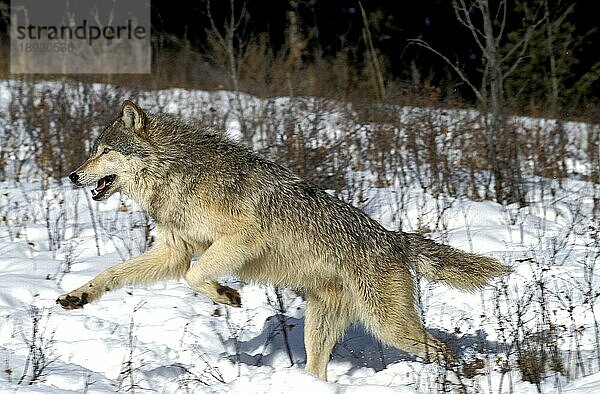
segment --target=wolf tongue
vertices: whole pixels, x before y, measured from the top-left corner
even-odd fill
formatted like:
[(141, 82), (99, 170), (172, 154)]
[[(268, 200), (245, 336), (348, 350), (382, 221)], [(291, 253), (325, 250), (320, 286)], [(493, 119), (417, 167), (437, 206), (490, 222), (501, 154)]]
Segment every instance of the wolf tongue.
[(105, 179), (103, 178), (99, 180), (97, 185), (96, 188), (95, 188), (91, 190), (92, 196), (96, 196), (98, 194), (105, 188), (106, 184)]

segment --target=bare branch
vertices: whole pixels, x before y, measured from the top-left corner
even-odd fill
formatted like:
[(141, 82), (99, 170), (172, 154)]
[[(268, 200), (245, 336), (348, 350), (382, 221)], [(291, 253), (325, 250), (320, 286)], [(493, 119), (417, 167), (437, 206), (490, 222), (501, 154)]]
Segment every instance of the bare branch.
[(374, 70), (374, 77), (376, 85), (376, 89), (379, 101), (383, 101), (385, 94), (385, 85), (381, 68), (375, 47), (374, 47), (366, 13), (360, 1), (358, 3), (360, 8), (364, 26), (363, 31), (364, 38), (367, 44), (368, 52), (370, 53), (372, 66)]
[(207, 0), (206, 5), (207, 15), (209, 19), (211, 26), (211, 31), (216, 39), (217, 39), (219, 44), (222, 48), (226, 48), (227, 44), (226, 45), (226, 40), (221, 33), (217, 27), (212, 16), (211, 5), (211, 1)]
[(430, 51), (435, 54), (441, 58), (454, 70), (464, 83), (468, 85), (476, 96), (479, 101), (485, 104), (487, 101), (481, 93), (471, 82), (465, 74), (458, 65), (454, 63), (446, 56), (429, 45), (428, 43), (421, 39), (409, 39), (409, 45), (414, 44), (424, 48)]
[[(502, 0), (498, 7), (498, 14), (502, 9), (502, 19), (500, 25), (500, 30), (496, 38), (496, 46), (500, 45), (500, 41), (501, 41), (504, 34), (504, 31), (506, 27), (507, 11), (507, 4), (506, 0)], [(496, 16), (496, 20), (498, 20), (498, 16)]]
[(545, 21), (545, 17), (543, 17), (534, 25), (528, 28), (526, 32), (522, 38), (515, 44), (511, 50), (507, 52), (505, 56), (503, 56), (500, 60), (501, 65), (505, 62), (521, 47), (521, 50), (518, 59), (523, 55), (526, 50), (528, 46), (529, 41), (531, 37), (531, 33), (542, 23)]
[(468, 28), (481, 51), (483, 52), (485, 48), (481, 40), (484, 36), (483, 32), (477, 28), (471, 19), (470, 16), (469, 10), (465, 4), (464, 0), (453, 0), (453, 6), (456, 18), (463, 25)]

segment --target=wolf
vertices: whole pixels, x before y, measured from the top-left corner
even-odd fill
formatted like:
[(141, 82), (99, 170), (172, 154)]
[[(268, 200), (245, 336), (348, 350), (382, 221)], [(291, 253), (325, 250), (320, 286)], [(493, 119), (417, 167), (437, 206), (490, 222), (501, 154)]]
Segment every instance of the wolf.
[[(417, 234), (388, 230), (357, 208), (334, 197), (280, 165), (261, 157), (246, 147), (228, 138), (223, 131), (168, 115), (147, 113), (132, 101), (125, 100), (119, 114), (99, 135), (92, 146), (89, 158), (68, 177), (78, 186), (93, 185), (92, 198), (101, 202), (117, 192), (128, 195), (155, 219), (158, 239), (153, 247), (141, 255), (107, 269), (81, 287), (59, 297), (56, 302), (64, 309), (79, 308), (122, 286), (149, 283), (167, 279), (184, 278), (192, 289), (217, 303), (241, 307), (240, 292), (217, 282), (221, 276), (232, 275), (249, 282), (270, 284), (299, 290), (306, 298), (305, 325), (306, 370), (327, 380), (327, 366), (332, 349), (350, 324), (360, 322), (379, 340), (427, 359), (449, 359), (446, 345), (426, 332), (415, 307), (416, 277), (421, 277), (467, 291), (479, 290), (492, 278), (509, 272), (508, 268), (493, 258), (465, 252), (436, 243)], [(192, 256), (200, 256), (192, 266)]]

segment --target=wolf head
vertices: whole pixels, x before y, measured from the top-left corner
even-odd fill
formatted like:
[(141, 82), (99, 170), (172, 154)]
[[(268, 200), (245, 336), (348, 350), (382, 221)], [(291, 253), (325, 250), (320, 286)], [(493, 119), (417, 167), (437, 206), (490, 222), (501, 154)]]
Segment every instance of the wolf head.
[(123, 104), (120, 115), (104, 129), (93, 144), (89, 158), (77, 169), (69, 175), (70, 180), (78, 186), (96, 185), (91, 191), (93, 199), (97, 201), (105, 200), (117, 191), (127, 191), (128, 186), (143, 167), (144, 159), (150, 155), (151, 147), (148, 131), (148, 118), (144, 111), (133, 102), (126, 100)]

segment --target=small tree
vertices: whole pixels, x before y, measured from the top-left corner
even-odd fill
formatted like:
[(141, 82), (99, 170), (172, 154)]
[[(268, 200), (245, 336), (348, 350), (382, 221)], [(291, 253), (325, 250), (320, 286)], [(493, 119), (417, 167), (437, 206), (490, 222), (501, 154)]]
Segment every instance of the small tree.
[(514, 127), (508, 127), (505, 114), (505, 82), (515, 71), (523, 60), (528, 47), (532, 31), (536, 29), (542, 19), (524, 26), (523, 32), (508, 51), (502, 51), (507, 32), (507, 0), (502, 0), (495, 9), (491, 9), (489, 0), (453, 0), (453, 7), (457, 20), (468, 29), (481, 53), (481, 78), (478, 82), (469, 78), (458, 63), (452, 61), (446, 56), (421, 39), (410, 40), (412, 43), (423, 47), (441, 57), (457, 74), (460, 78), (473, 92), (484, 115), (488, 158), (494, 183), (495, 198), (499, 201), (524, 203), (524, 194), (520, 170), (520, 157), (517, 138)]
[(245, 59), (248, 45), (252, 38), (248, 32), (248, 28), (250, 16), (247, 11), (245, 1), (240, 11), (235, 8), (235, 0), (229, 0), (229, 16), (225, 18), (224, 27), (218, 27), (212, 15), (211, 1), (207, 0), (206, 5), (206, 10), (208, 18), (210, 22), (210, 27), (206, 29), (210, 51), (213, 55), (213, 60), (216, 64), (220, 64), (224, 60), (226, 72), (234, 94), (234, 108), (237, 113), (242, 137), (247, 144), (251, 145), (254, 132), (252, 128), (248, 126), (245, 118), (244, 107), (241, 97), (240, 77), (241, 69)]
[[(560, 119), (563, 109), (577, 105), (581, 97), (587, 95), (591, 84), (600, 78), (600, 62), (591, 66), (589, 70), (576, 79), (574, 69), (578, 64), (578, 51), (592, 31), (578, 33), (573, 20), (576, 3), (557, 0), (516, 0), (516, 9), (525, 21), (525, 25), (535, 23), (541, 13), (543, 17), (540, 28), (531, 32), (530, 44), (526, 53), (527, 61), (519, 64), (514, 75), (506, 84), (507, 91), (520, 106), (530, 105), (544, 108), (544, 112), (555, 118)], [(523, 29), (518, 29), (508, 34), (505, 51), (509, 50), (523, 34)]]

